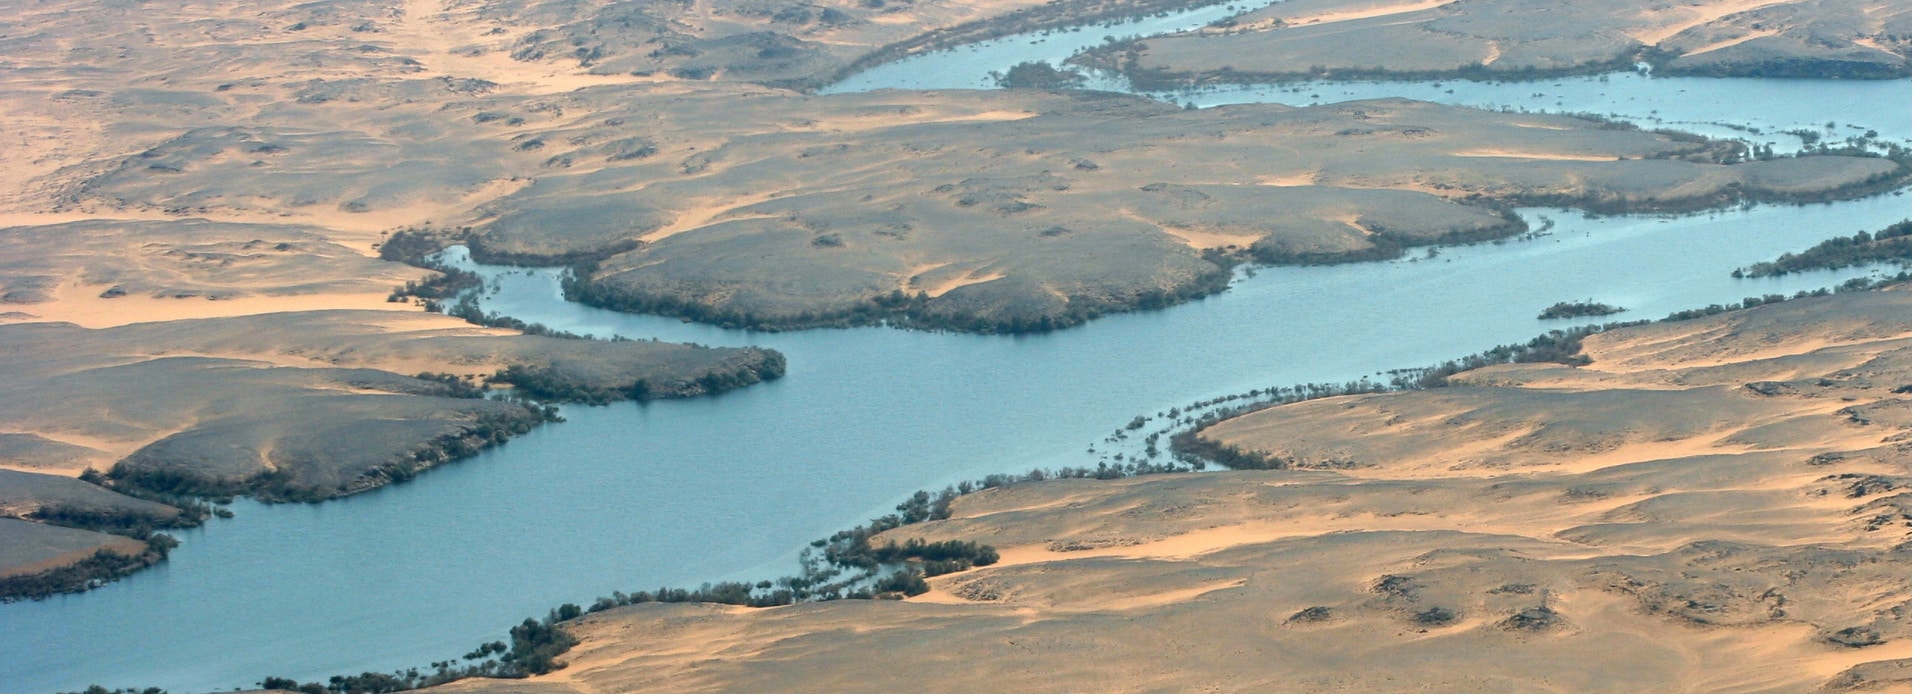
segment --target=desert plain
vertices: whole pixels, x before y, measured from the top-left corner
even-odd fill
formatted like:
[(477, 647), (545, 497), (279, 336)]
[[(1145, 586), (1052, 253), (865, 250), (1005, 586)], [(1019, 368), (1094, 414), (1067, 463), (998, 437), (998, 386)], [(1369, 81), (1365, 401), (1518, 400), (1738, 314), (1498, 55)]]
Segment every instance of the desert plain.
[[(1808, 204), (1903, 191), (1911, 183), (1911, 151), (1855, 146), (1774, 157), (1737, 142), (1577, 115), (1486, 110), (1401, 99), (1189, 108), (1136, 95), (1066, 89), (819, 92), (859, 70), (984, 39), (1200, 7), (1189, 0), (772, 0), (179, 2), (166, 4), (29, 0), (0, 11), (0, 365), (0, 593), (9, 600), (80, 594), (165, 559), (172, 529), (195, 527), (234, 498), (316, 502), (374, 490), (491, 447), (560, 417), (559, 404), (713, 396), (795, 372), (776, 349), (588, 337), (482, 314), (457, 301), (470, 281), (429, 254), (461, 244), (481, 263), (568, 267), (567, 297), (599, 307), (761, 332), (886, 325), (898, 332), (1043, 333), (1223, 293), (1240, 267), (1380, 263), (1416, 247), (1502, 240), (1528, 231), (1516, 208), (1552, 205), (1593, 215), (1682, 214), (1760, 203)], [(995, 563), (926, 578), (924, 594), (773, 606), (641, 602), (555, 623), (570, 638), (549, 673), (438, 684), (435, 691), (940, 692), (1572, 692), (1901, 691), (1911, 688), (1911, 287), (1898, 283), (1602, 332), (1580, 340), (1581, 363), (1508, 363), (1451, 375), (1436, 387), (1279, 404), (1203, 426), (1191, 439), (1260, 469), (1009, 483), (953, 498), (949, 515), (874, 534), (874, 543), (961, 540), (997, 551)], [(1911, 8), (1873, 0), (1598, 2), (1287, 0), (1174, 35), (1117, 39), (1064, 61), (1063, 69), (1113, 71), (1141, 89), (1346, 78), (1529, 78), (1646, 70), (1665, 75), (1851, 80), (1911, 76)]]

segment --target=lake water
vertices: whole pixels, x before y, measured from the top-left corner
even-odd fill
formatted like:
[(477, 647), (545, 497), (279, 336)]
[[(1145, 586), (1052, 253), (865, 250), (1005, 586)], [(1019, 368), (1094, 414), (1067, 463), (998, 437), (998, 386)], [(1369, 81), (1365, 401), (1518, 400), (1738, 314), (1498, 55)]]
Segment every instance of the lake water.
[[(0, 692), (77, 690), (91, 683), (197, 691), (249, 686), (269, 674), (309, 679), (448, 659), (495, 638), (522, 618), (609, 592), (788, 574), (803, 543), (880, 514), (913, 492), (987, 474), (1091, 463), (1087, 450), (1133, 417), (1212, 396), (1278, 384), (1341, 380), (1458, 357), (1578, 322), (1541, 322), (1534, 315), (1554, 302), (1591, 298), (1631, 309), (1617, 319), (1653, 317), (1706, 304), (1835, 284), (1860, 270), (1759, 280), (1733, 280), (1730, 270), (1857, 229), (1875, 229), (1911, 215), (1909, 192), (1804, 208), (1760, 206), (1693, 216), (1587, 219), (1576, 213), (1527, 209), (1528, 220), (1553, 219), (1551, 234), (1530, 240), (1442, 249), (1436, 258), (1325, 267), (1260, 269), (1221, 295), (1165, 310), (1118, 315), (1046, 335), (995, 337), (871, 328), (762, 334), (586, 308), (561, 300), (555, 271), (481, 267), (499, 286), (484, 302), (487, 309), (581, 333), (775, 348), (788, 355), (788, 377), (710, 398), (565, 409), (566, 418), (481, 455), (368, 494), (316, 505), (235, 504), (237, 517), (184, 533), (171, 561), (95, 591), (0, 608)], [(1747, 81), (1699, 115), (1703, 120), (1774, 128), (1828, 118), (1908, 139), (1910, 81), (1805, 85), (1800, 81)], [(1514, 103), (1532, 108), (1622, 113), (1658, 103), (1661, 118), (1689, 119), (1653, 97), (1675, 80), (1554, 81), (1552, 96)], [(1426, 83), (1315, 87), (1323, 102), (1344, 89), (1431, 98)], [(916, 72), (883, 65), (862, 88), (916, 87)], [(1219, 101), (1304, 98), (1289, 89), (1210, 94)], [(1508, 99), (1528, 88), (1487, 86)]]

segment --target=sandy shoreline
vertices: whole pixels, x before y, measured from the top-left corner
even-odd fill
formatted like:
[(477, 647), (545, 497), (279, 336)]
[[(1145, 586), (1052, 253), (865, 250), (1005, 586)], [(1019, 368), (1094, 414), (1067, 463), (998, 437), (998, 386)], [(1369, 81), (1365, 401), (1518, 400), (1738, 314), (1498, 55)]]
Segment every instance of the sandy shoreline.
[[(761, 609), (689, 604), (639, 604), (588, 616), (566, 627), (582, 639), (563, 671), (520, 681), (470, 679), (437, 692), (848, 692), (852, 691), (1269, 692), (1716, 692), (1903, 691), (1910, 675), (1910, 412), (1911, 292), (1906, 288), (1776, 304), (1697, 320), (1629, 328), (1588, 338), (1591, 366), (1503, 365), (1458, 375), (1447, 389), (1331, 398), (1267, 409), (1210, 427), (1202, 436), (1286, 457), (1342, 453), (1344, 466), (1024, 483), (960, 497), (952, 518), (903, 527), (886, 537), (973, 540), (1000, 549), (996, 565), (932, 579), (933, 592), (905, 601), (843, 601)], [(1673, 405), (1675, 395), (1704, 392), (1702, 403)]]

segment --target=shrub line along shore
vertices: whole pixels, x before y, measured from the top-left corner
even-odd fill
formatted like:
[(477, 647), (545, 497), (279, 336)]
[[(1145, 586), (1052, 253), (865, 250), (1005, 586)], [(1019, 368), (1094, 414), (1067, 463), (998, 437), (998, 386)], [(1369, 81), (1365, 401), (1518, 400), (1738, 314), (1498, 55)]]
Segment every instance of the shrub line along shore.
[[(985, 334), (1041, 333), (1070, 328), (1110, 314), (1160, 309), (1222, 293), (1229, 287), (1236, 267), (1243, 264), (1272, 266), (1337, 264), (1391, 260), (1403, 256), (1411, 247), (1469, 245), (1508, 239), (1527, 233), (1529, 227), (1514, 212), (1515, 207), (1550, 207), (1581, 210), (1598, 215), (1690, 214), (1750, 204), (1805, 205), (1862, 198), (1898, 190), (1911, 182), (1911, 153), (1896, 146), (1888, 158), (1900, 166), (1870, 180), (1811, 194), (1751, 193), (1733, 184), (1722, 190), (1677, 201), (1637, 200), (1625, 197), (1603, 197), (1542, 194), (1495, 198), (1475, 194), (1460, 198), (1463, 203), (1490, 206), (1504, 221), (1503, 225), (1419, 240), (1391, 231), (1373, 231), (1369, 248), (1339, 253), (1291, 253), (1252, 246), (1246, 249), (1209, 248), (1200, 257), (1217, 268), (1175, 288), (1147, 290), (1123, 301), (1069, 296), (1065, 314), (1003, 319), (928, 310), (929, 296), (895, 292), (874, 297), (853, 308), (838, 312), (769, 316), (718, 307), (680, 296), (629, 291), (593, 281), (598, 260), (587, 254), (568, 256), (569, 273), (562, 280), (564, 295), (570, 301), (621, 312), (664, 316), (727, 328), (768, 332), (886, 325), (905, 329)], [(522, 264), (521, 258), (490, 253), (473, 237), (469, 243), (475, 260), (492, 264)]]
[[(1272, 407), (1332, 397), (1424, 390), (1447, 386), (1449, 376), (1498, 364), (1551, 363), (1580, 366), (1591, 361), (1580, 351), (1583, 339), (1608, 330), (1648, 325), (1657, 321), (1635, 320), (1550, 331), (1531, 340), (1426, 367), (1387, 371), (1388, 382), (1361, 379), (1345, 383), (1275, 387), (1196, 402), (1155, 416), (1174, 423), (1146, 435), (1147, 453), (1128, 462), (1118, 455), (1094, 468), (1066, 467), (1051, 471), (1036, 469), (1024, 475), (995, 475), (946, 487), (937, 493), (922, 491), (895, 507), (896, 512), (813, 542), (802, 556), (801, 572), (774, 581), (705, 583), (695, 589), (663, 588), (653, 592), (612, 593), (585, 607), (570, 603), (556, 607), (541, 619), (529, 618), (511, 630), (512, 643), (492, 642), (457, 660), (434, 662), (426, 673), (417, 668), (334, 676), (325, 684), (269, 676), (258, 685), (265, 689), (312, 693), (391, 692), (420, 689), (476, 677), (524, 678), (566, 668), (566, 661), (556, 658), (579, 642), (564, 625), (586, 614), (645, 603), (704, 603), (759, 608), (848, 599), (898, 600), (928, 592), (927, 579), (997, 563), (1000, 555), (992, 546), (969, 541), (928, 542), (917, 538), (874, 545), (874, 538), (904, 525), (948, 519), (954, 499), (967, 494), (1022, 482), (1058, 479), (1116, 479), (1145, 475), (1203, 471), (1212, 463), (1233, 470), (1291, 469), (1297, 466), (1198, 436), (1200, 432), (1220, 422)], [(1681, 321), (1800, 299), (1870, 291), (1912, 281), (1909, 272), (1890, 277), (1852, 279), (1836, 286), (1787, 295), (1771, 295), (1673, 313), (1657, 322)], [(1113, 441), (1145, 429), (1151, 420), (1143, 415), (1116, 432)], [(1170, 434), (1171, 460), (1156, 463), (1158, 438)]]
[[(785, 374), (785, 357), (776, 352), (756, 348), (737, 351), (738, 361), (709, 362), (704, 372), (663, 379), (637, 375), (629, 383), (610, 385), (551, 366), (514, 362), (475, 383), (454, 374), (421, 372), (401, 390), (410, 395), (462, 401), (469, 418), (435, 435), (422, 435), (418, 443), (338, 484), (308, 482), (284, 469), (269, 468), (241, 478), (180, 468), (184, 456), (136, 452), (105, 470), (85, 469), (77, 479), (97, 497), (117, 494), (139, 500), (117, 504), (81, 506), (54, 498), (15, 518), (45, 526), (91, 531), (127, 538), (78, 560), (0, 578), (0, 602), (44, 599), (57, 594), (85, 592), (164, 560), (179, 541), (160, 530), (198, 527), (211, 516), (232, 517), (224, 506), (241, 495), (267, 503), (313, 503), (352, 495), (411, 479), (427, 470), (478, 454), (546, 423), (563, 421), (557, 403), (600, 405), (619, 400), (647, 400), (712, 394), (779, 378)], [(480, 282), (476, 276), (430, 265), (418, 245), (430, 240), (406, 230), (391, 236), (383, 257), (439, 270), (436, 276), (395, 289), (392, 301), (421, 299), (438, 312), (437, 299), (458, 295)], [(485, 315), (470, 307), (458, 315), (477, 325), (517, 329), (527, 335), (569, 340), (591, 339), (495, 315)], [(126, 503), (150, 505), (156, 512), (129, 509)], [(509, 386), (512, 394), (488, 393), (492, 386)]]
[[(638, 241), (562, 255), (507, 254), (493, 249), (471, 229), (444, 230), (404, 229), (393, 233), (383, 245), (381, 256), (440, 271), (443, 276), (395, 290), (394, 298), (457, 299), (481, 282), (474, 275), (429, 262), (426, 257), (454, 243), (467, 245), (476, 263), (521, 266), (568, 267), (561, 286), (567, 300), (616, 311), (664, 316), (727, 328), (770, 332), (886, 325), (905, 329), (987, 334), (1025, 334), (1070, 328), (1110, 314), (1164, 308), (1224, 292), (1230, 285), (1235, 267), (1244, 264), (1277, 266), (1337, 264), (1396, 259), (1412, 247), (1466, 245), (1507, 239), (1527, 233), (1529, 226), (1514, 213), (1515, 207), (1551, 207), (1582, 210), (1595, 215), (1688, 214), (1752, 204), (1810, 204), (1861, 198), (1898, 190), (1911, 182), (1911, 150), (1885, 142), (1886, 154), (1859, 147), (1811, 149), (1805, 155), (1881, 156), (1898, 167), (1866, 180), (1812, 193), (1753, 192), (1731, 183), (1719, 190), (1678, 200), (1640, 199), (1614, 195), (1527, 194), (1495, 197), (1474, 193), (1457, 198), (1458, 202), (1487, 208), (1503, 220), (1500, 225), (1417, 239), (1391, 230), (1370, 231), (1371, 247), (1338, 253), (1301, 253), (1270, 249), (1257, 244), (1244, 249), (1208, 248), (1199, 253), (1214, 269), (1169, 289), (1147, 289), (1124, 299), (1069, 296), (1064, 313), (999, 319), (963, 313), (945, 313), (928, 308), (931, 299), (924, 291), (913, 296), (899, 291), (875, 296), (848, 309), (787, 315), (765, 315), (712, 305), (685, 296), (624, 289), (594, 280), (600, 260), (641, 247)], [(454, 314), (477, 324), (565, 337), (580, 337), (482, 312), (470, 305), (453, 307)]]

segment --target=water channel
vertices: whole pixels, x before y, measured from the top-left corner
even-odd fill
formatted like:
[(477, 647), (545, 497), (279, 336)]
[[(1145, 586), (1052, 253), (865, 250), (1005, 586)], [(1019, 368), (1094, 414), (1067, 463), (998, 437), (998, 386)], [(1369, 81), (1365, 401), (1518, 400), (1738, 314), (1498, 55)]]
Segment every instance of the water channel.
[[(93, 683), (200, 691), (247, 687), (269, 674), (306, 679), (419, 664), (456, 656), (555, 605), (625, 590), (788, 575), (803, 543), (887, 511), (912, 492), (983, 475), (1091, 463), (1087, 449), (1133, 417), (1212, 396), (1272, 385), (1344, 380), (1453, 358), (1578, 322), (1538, 322), (1534, 314), (1553, 302), (1590, 298), (1631, 309), (1620, 318), (1646, 318), (1717, 302), (1825, 286), (1867, 273), (1859, 269), (1766, 279), (1733, 279), (1730, 270), (1860, 229), (1876, 229), (1911, 215), (1909, 191), (1812, 207), (1762, 206), (1689, 216), (1587, 218), (1577, 212), (1526, 210), (1528, 221), (1552, 220), (1547, 236), (1414, 254), (1395, 262), (1254, 270), (1221, 295), (1166, 310), (1118, 315), (1065, 331), (1029, 336), (983, 336), (873, 328), (763, 334), (597, 310), (560, 298), (557, 271), (475, 266), (493, 280), (483, 304), (489, 310), (579, 333), (776, 348), (788, 356), (789, 376), (717, 397), (565, 409), (567, 420), (401, 485), (318, 505), (235, 504), (238, 517), (184, 532), (170, 562), (91, 592), (0, 608), (0, 691), (70, 691)], [(1909, 139), (1911, 81), (1704, 81), (1623, 76), (1505, 84), (1357, 83), (1212, 92), (1168, 97), (1201, 105), (1265, 99), (1298, 104), (1387, 94), (1482, 106), (1620, 114), (1664, 126), (1740, 125), (1771, 134), (1836, 121), (1835, 136), (1875, 128), (1882, 138)], [(965, 48), (877, 68), (839, 89), (920, 88), (1032, 59), (1057, 60), (1075, 38), (1058, 34), (993, 41), (991, 62)], [(1089, 31), (1145, 33), (1213, 19), (1203, 14)]]

